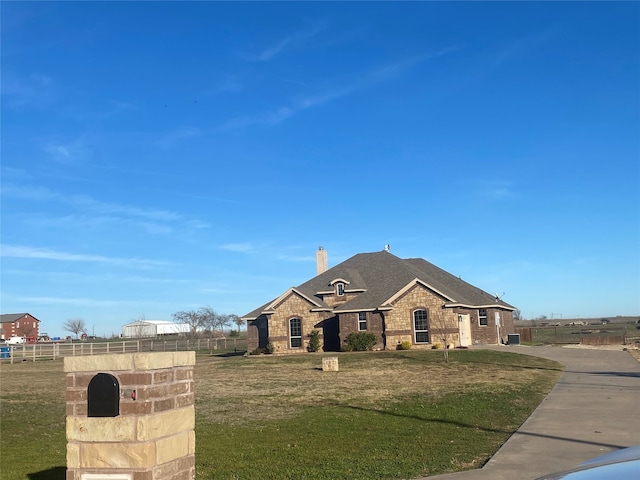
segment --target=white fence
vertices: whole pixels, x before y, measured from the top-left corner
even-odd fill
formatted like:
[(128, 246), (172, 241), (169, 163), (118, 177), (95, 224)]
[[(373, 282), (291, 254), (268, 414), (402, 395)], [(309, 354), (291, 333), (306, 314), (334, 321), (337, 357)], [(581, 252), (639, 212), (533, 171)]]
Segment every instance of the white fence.
[(204, 350), (213, 352), (218, 350), (240, 352), (244, 352), (246, 348), (246, 340), (235, 338), (230, 339), (218, 338), (219, 339), (171, 340), (142, 339), (136, 340), (107, 342), (39, 343), (34, 344), (12, 345), (0, 344), (0, 360), (8, 363), (54, 359), (70, 356), (79, 356), (158, 351), (157, 352), (193, 350), (197, 351)]

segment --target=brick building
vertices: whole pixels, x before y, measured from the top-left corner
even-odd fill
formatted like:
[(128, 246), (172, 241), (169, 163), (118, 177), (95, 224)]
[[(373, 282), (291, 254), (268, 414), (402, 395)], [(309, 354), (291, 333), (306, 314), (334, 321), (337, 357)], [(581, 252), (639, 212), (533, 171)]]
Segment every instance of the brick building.
[(452, 347), (469, 346), (473, 344), (497, 344), (505, 341), (509, 333), (514, 333), (513, 314), (515, 307), (420, 258), (402, 259), (387, 251), (358, 254), (327, 270), (326, 252), (321, 248), (317, 253), (318, 275), (299, 286), (290, 288), (280, 296), (242, 317), (247, 323), (249, 351), (272, 344), (276, 353), (290, 353), (307, 351), (309, 335), (314, 329), (320, 331), (324, 351), (339, 351), (347, 335), (352, 332), (363, 331), (374, 333), (377, 339), (375, 349), (395, 349), (403, 342), (410, 342), (413, 348), (431, 348), (438, 343)]
[(39, 326), (40, 320), (28, 313), (17, 313), (15, 314), (4, 314), (0, 315), (0, 338), (5, 339), (5, 340), (15, 336), (25, 337), (28, 343), (34, 343), (37, 341), (39, 334)]

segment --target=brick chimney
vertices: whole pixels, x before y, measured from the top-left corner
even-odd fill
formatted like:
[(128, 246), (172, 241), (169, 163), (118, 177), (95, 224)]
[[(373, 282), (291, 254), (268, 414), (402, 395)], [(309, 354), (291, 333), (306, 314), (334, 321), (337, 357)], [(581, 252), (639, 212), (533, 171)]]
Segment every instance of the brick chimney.
[(323, 273), (328, 270), (327, 253), (323, 246), (319, 246), (316, 253), (316, 257), (317, 275)]

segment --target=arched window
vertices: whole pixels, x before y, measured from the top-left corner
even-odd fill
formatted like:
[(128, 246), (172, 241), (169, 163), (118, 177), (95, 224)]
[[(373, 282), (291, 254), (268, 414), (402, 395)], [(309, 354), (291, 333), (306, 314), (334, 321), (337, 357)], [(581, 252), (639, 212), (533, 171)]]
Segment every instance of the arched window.
[(302, 345), (302, 339), (301, 318), (291, 318), (289, 321), (289, 328), (290, 348), (300, 348)]
[(427, 310), (423, 309), (418, 309), (413, 312), (413, 319), (414, 333), (415, 343), (429, 343), (428, 320), (428, 314)]
[(336, 284), (337, 294), (339, 296), (343, 296), (344, 294), (344, 283), (340, 283), (342, 282)]

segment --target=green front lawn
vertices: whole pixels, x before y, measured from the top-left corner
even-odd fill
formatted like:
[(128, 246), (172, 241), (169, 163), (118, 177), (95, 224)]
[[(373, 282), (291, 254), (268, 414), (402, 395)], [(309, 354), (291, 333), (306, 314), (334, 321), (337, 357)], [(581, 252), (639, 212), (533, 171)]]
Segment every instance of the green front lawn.
[[(408, 478), (480, 467), (530, 414), (560, 377), (561, 365), (540, 358), (486, 350), (451, 351), (449, 364), (444, 363), (441, 351), (411, 351), (338, 353), (340, 372), (321, 372), (322, 353), (280, 357), (272, 356), (219, 358), (198, 355), (196, 366), (196, 459), (197, 479), (363, 479)], [(39, 480), (64, 480), (65, 448), (64, 376), (61, 361), (1, 365), (0, 480), (21, 480), (40, 471)]]

